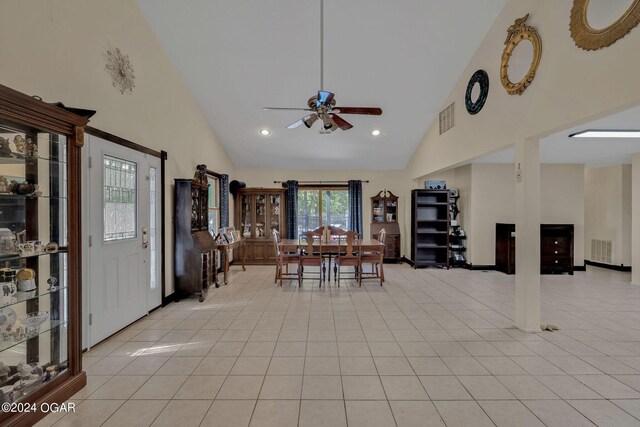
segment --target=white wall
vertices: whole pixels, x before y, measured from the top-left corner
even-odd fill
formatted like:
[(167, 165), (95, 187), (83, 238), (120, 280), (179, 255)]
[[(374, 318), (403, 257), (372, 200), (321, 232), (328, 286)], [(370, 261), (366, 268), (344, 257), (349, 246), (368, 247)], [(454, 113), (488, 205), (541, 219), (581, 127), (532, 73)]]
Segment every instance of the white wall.
[[(148, 147), (168, 152), (167, 171), (167, 213), (165, 226), (167, 230), (167, 295), (173, 291), (172, 244), (173, 178), (188, 178), (193, 176), (195, 165), (205, 163), (212, 170), (233, 175), (234, 167), (186, 87), (133, 0), (58, 0), (54, 1), (26, 0), (4, 0), (1, 7), (3, 20), (0, 30), (0, 72), (2, 84), (31, 95), (38, 95), (48, 102), (63, 101), (66, 105), (97, 110), (89, 125)], [(112, 47), (118, 47), (129, 57), (134, 68), (136, 86), (132, 95), (123, 95), (112, 85), (110, 76), (105, 69), (105, 51)]]
[(591, 252), (591, 239), (612, 240), (612, 265), (621, 265), (630, 266), (631, 260), (631, 165), (615, 165), (617, 166), (585, 168), (585, 259), (593, 260)]
[(401, 234), (402, 253), (408, 255), (410, 246), (410, 191), (406, 191), (410, 186), (404, 171), (396, 170), (385, 171), (369, 170), (330, 171), (310, 170), (249, 169), (238, 169), (236, 173), (237, 179), (246, 183), (248, 187), (281, 188), (281, 184), (274, 184), (274, 181), (296, 180), (301, 181), (329, 181), (358, 179), (371, 181), (363, 184), (363, 227), (365, 236), (369, 236), (370, 232), (371, 212), (371, 205), (370, 198), (376, 195), (385, 188), (399, 197), (398, 215)]
[[(587, 52), (575, 46), (568, 29), (572, 0), (510, 0), (506, 4), (448, 98), (443, 104), (443, 108), (453, 102), (457, 103), (455, 127), (441, 135), (438, 134), (438, 120), (434, 121), (409, 163), (410, 176), (414, 178), (467, 162), (472, 159), (531, 137), (538, 137), (574, 125), (640, 104), (640, 85), (628, 83), (637, 80), (637, 71), (640, 66), (640, 57), (637, 53), (640, 46), (640, 29), (636, 28), (616, 43), (602, 50)], [(542, 40), (542, 57), (537, 73), (530, 87), (520, 96), (508, 95), (500, 83), (500, 61), (507, 28), (527, 13), (531, 13), (527, 24), (537, 28)], [(464, 95), (468, 80), (477, 69), (485, 69), (489, 75), (490, 87), (487, 101), (482, 111), (471, 117), (464, 108)]]

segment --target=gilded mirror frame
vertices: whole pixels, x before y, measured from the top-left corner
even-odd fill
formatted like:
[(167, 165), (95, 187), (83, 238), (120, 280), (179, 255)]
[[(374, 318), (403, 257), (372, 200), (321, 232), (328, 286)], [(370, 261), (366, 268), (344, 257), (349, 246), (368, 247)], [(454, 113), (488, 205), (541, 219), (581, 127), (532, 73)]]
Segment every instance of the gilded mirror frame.
[(628, 34), (630, 31), (640, 23), (640, 0), (634, 0), (625, 13), (612, 24), (605, 28), (601, 29), (595, 29), (590, 26), (587, 19), (587, 13), (589, 0), (573, 0), (570, 22), (570, 33), (576, 45), (585, 50), (597, 50), (611, 45)]
[[(509, 95), (521, 95), (531, 83), (535, 76), (540, 61), (542, 50), (542, 42), (535, 28), (524, 24), (530, 15), (528, 14), (523, 17), (515, 20), (515, 23), (507, 29), (507, 37), (501, 59), (501, 66), (500, 73), (502, 85)], [(508, 74), (509, 61), (513, 51), (522, 40), (527, 40), (532, 43), (533, 49), (533, 56), (532, 61), (528, 70), (524, 77), (519, 81), (514, 83), (510, 81)]]

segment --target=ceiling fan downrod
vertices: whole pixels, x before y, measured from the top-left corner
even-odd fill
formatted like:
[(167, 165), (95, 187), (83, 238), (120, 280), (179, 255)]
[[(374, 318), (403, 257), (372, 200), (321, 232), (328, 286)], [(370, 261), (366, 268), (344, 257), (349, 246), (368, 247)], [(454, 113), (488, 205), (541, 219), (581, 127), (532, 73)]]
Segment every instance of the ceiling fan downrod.
[(324, 0), (320, 0), (320, 90), (322, 91), (324, 90), (323, 81), (323, 68), (324, 48), (324, 24), (323, 13), (324, 9), (323, 4), (324, 6)]

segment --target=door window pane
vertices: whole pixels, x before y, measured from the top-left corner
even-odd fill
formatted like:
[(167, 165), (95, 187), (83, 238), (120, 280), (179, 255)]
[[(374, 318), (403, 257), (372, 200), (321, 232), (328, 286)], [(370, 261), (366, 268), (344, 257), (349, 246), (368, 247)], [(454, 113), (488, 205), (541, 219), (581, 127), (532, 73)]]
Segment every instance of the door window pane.
[(156, 289), (158, 285), (157, 264), (157, 226), (156, 222), (157, 196), (156, 186), (157, 180), (157, 173), (156, 168), (152, 167), (150, 169), (150, 211), (149, 234), (150, 258), (150, 289)]
[(137, 164), (132, 162), (105, 155), (103, 163), (104, 175), (104, 241), (122, 240), (137, 237)]
[(217, 177), (210, 175), (207, 178), (209, 186), (208, 201), (208, 229), (211, 235), (214, 236), (216, 235), (220, 227), (219, 208), (219, 181)]

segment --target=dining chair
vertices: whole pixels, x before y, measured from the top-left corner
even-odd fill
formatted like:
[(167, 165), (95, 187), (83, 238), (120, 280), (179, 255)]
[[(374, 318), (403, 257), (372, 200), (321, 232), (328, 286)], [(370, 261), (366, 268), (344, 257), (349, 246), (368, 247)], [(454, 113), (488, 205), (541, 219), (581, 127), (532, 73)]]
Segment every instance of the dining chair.
[(340, 280), (342, 273), (341, 267), (355, 267), (355, 278), (361, 287), (362, 271), (362, 266), (361, 259), (362, 253), (358, 233), (351, 231), (347, 231), (343, 234), (338, 236), (338, 253), (335, 259), (335, 265), (337, 268), (336, 274), (338, 286), (340, 286)]
[(305, 267), (310, 266), (318, 266), (319, 285), (321, 288), (323, 277), (323, 249), (322, 234), (319, 235), (313, 231), (308, 231), (300, 234), (301, 251), (299, 257), (299, 268), (300, 280), (304, 280)]
[[(281, 240), (278, 231), (274, 229), (273, 232), (273, 238), (276, 257), (276, 266), (275, 279), (274, 283), (280, 282), (281, 287), (283, 284), (283, 279), (293, 280), (297, 279), (299, 287), (301, 285), (300, 262), (300, 255), (296, 251), (297, 248), (285, 248), (280, 246)], [(289, 272), (289, 264), (296, 264), (296, 273)]]
[[(325, 247), (325, 251), (323, 253), (323, 277), (326, 278), (326, 270), (329, 269), (329, 279), (330, 281), (331, 272), (332, 258), (336, 258), (337, 253), (333, 251), (327, 251)], [(337, 226), (329, 225), (327, 227), (332, 240), (337, 240), (340, 235), (344, 235), (347, 231)], [(320, 236), (324, 236), (324, 232), (325, 226), (320, 226), (312, 232), (319, 234)], [(334, 261), (333, 265), (334, 281), (337, 279), (337, 267)]]
[[(382, 286), (384, 279), (383, 258), (384, 260), (384, 246), (383, 246), (378, 249), (364, 252), (361, 256), (361, 264), (371, 264), (371, 272), (365, 272), (361, 268), (361, 277), (365, 279), (370, 279), (372, 278), (380, 280), (380, 286)], [(385, 229), (381, 229), (377, 237), (377, 240), (384, 245), (386, 240), (386, 233)]]

